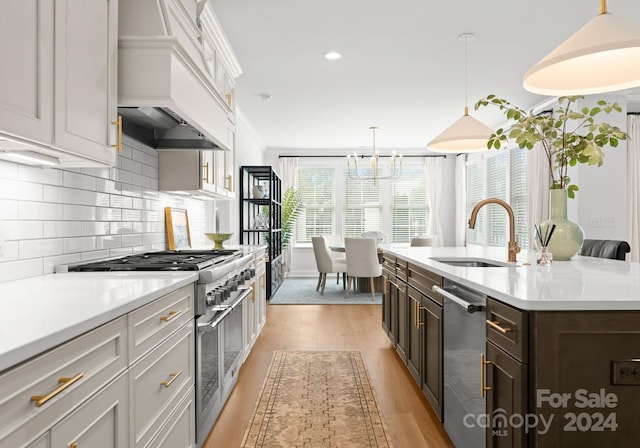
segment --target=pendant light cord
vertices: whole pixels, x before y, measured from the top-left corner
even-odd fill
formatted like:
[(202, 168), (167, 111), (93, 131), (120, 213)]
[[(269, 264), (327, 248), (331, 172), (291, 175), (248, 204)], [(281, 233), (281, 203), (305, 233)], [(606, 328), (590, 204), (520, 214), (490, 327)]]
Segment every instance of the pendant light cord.
[(469, 37), (465, 38), (465, 115), (468, 115), (468, 47)]
[(601, 14), (606, 14), (607, 12), (607, 0), (601, 0)]
[(463, 33), (458, 36), (458, 40), (464, 41), (465, 45), (465, 71), (464, 75), (465, 83), (465, 110), (464, 115), (467, 116), (468, 114), (468, 96), (469, 92), (468, 83), (469, 72), (468, 67), (469, 62), (468, 61), (468, 45), (469, 41), (473, 39), (474, 35), (471, 33)]

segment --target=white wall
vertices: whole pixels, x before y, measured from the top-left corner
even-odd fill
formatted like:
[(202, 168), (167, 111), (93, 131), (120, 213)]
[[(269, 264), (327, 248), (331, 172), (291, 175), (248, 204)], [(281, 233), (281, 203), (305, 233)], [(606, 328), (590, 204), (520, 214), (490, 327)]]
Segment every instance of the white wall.
[(112, 168), (72, 169), (68, 170), (32, 167), (0, 160), (0, 221), (3, 225), (4, 252), (0, 257), (0, 282), (52, 273), (55, 265), (119, 256), (143, 251), (167, 249), (164, 219), (164, 206), (187, 208), (190, 223), (192, 246), (210, 244), (203, 236), (209, 218), (203, 201), (158, 192), (158, 157), (156, 151), (124, 136), (123, 152), (118, 157), (117, 166)]
[[(569, 199), (570, 203), (575, 201), (577, 208), (577, 222), (584, 230), (585, 238), (600, 239), (627, 240), (627, 142), (622, 140), (617, 148), (605, 148), (604, 164), (600, 167), (590, 167), (582, 164), (577, 167), (577, 177), (571, 179), (580, 187), (574, 200)], [(613, 102), (617, 100), (624, 110), (621, 114), (615, 113), (608, 114), (602, 113), (594, 117), (597, 122), (607, 122), (626, 131), (627, 127), (626, 103), (624, 98), (613, 95), (608, 96), (598, 95), (596, 99), (588, 97), (582, 103), (590, 108), (596, 105), (596, 100), (602, 99)]]

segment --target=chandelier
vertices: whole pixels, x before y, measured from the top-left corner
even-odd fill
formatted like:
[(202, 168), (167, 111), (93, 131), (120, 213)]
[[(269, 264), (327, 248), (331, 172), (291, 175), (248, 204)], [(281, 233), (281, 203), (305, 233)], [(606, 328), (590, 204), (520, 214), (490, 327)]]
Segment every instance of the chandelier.
[[(392, 153), (388, 169), (384, 170), (379, 165), (380, 154), (376, 148), (375, 135), (377, 127), (373, 126), (369, 128), (372, 132), (373, 136), (373, 153), (371, 157), (371, 174), (365, 174), (365, 172), (361, 171), (358, 165), (358, 158), (364, 158), (364, 155), (358, 155), (355, 151), (353, 156), (347, 154), (347, 169), (349, 178), (355, 180), (372, 180), (375, 185), (378, 180), (389, 179), (394, 179), (400, 177), (402, 166), (402, 154), (396, 155), (395, 149)], [(351, 161), (351, 157), (353, 157), (353, 167)]]

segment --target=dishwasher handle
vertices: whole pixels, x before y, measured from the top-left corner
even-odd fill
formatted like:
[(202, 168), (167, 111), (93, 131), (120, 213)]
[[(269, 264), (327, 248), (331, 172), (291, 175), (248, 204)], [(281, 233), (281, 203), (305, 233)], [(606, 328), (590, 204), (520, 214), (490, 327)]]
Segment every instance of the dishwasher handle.
[(485, 310), (485, 305), (481, 304), (471, 303), (467, 301), (436, 285), (432, 286), (433, 292), (439, 294), (455, 303), (459, 306), (466, 310), (468, 313), (472, 313)]

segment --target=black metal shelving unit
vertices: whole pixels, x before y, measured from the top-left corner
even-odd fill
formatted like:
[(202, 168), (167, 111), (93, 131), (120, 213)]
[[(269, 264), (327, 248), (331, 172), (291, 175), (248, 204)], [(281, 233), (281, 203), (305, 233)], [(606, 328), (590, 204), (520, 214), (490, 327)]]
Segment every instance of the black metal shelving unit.
[[(240, 243), (254, 245), (267, 244), (266, 281), (266, 298), (270, 299), (280, 286), (283, 280), (281, 228), (281, 180), (271, 166), (241, 166), (240, 171)], [(266, 192), (266, 197), (260, 198), (254, 197), (254, 187), (261, 185)]]

